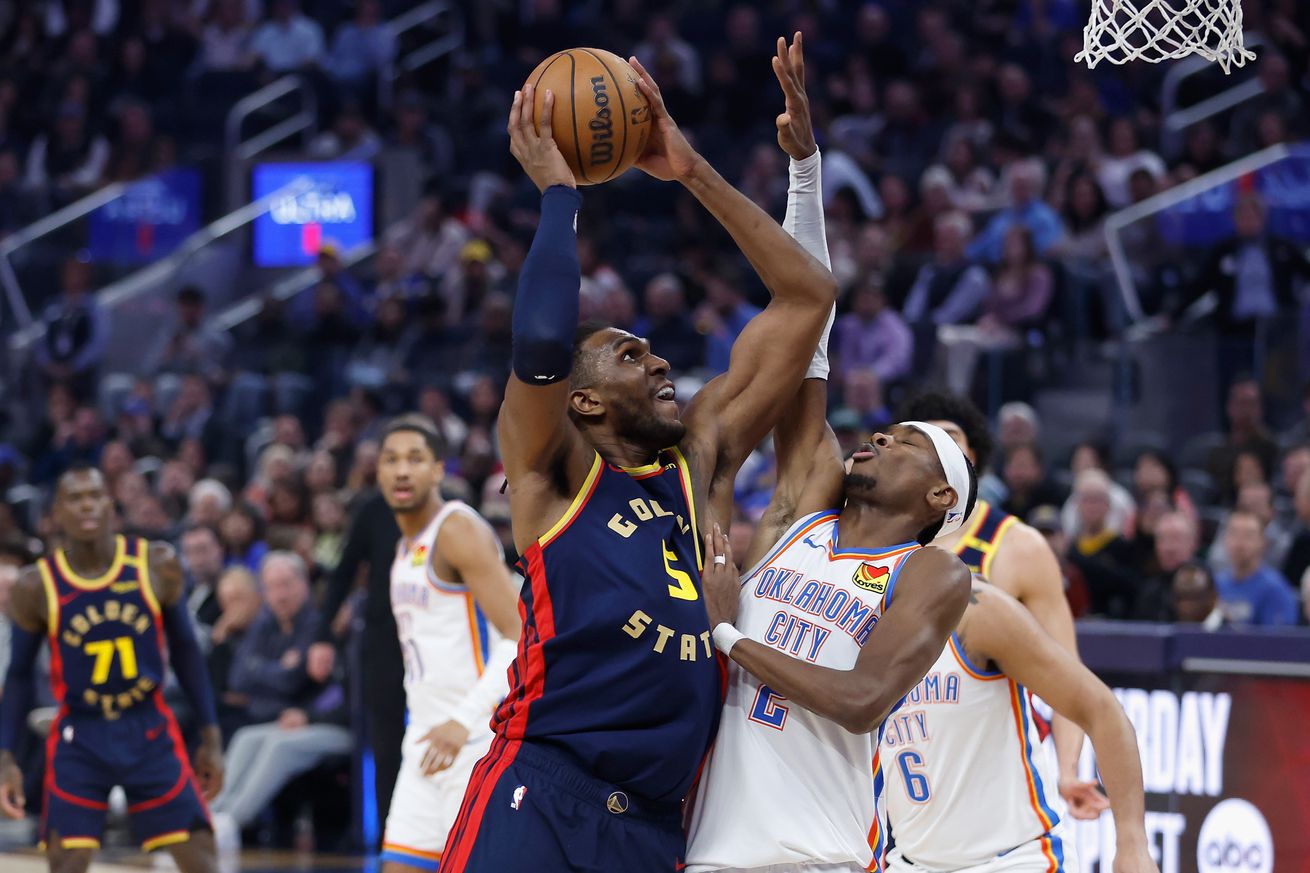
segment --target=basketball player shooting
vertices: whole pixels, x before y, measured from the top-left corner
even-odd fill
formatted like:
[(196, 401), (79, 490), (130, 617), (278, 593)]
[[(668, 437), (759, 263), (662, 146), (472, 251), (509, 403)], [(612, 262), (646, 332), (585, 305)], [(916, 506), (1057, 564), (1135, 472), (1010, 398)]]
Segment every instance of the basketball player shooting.
[[(0, 704), (0, 810), (13, 819), (25, 815), (22, 775), (11, 754), (31, 705), (36, 657), (45, 638), (51, 647), (51, 681), (59, 710), (46, 742), (46, 804), (41, 836), (52, 873), (80, 873), (88, 869), (103, 832), (111, 788), (121, 785), (127, 796), (134, 837), (146, 851), (167, 846), (182, 873), (214, 873), (218, 870), (212, 827), (205, 801), (217, 796), (223, 781), (221, 739), (205, 662), (185, 607), (183, 572), (171, 545), (114, 535), (110, 525), (113, 504), (99, 470), (77, 466), (62, 475), (56, 485), (53, 516), (66, 546), (24, 571), (12, 591), (13, 655)], [(176, 719), (162, 697), (166, 664), (175, 672), (202, 730), (193, 773)]]
[(589, 869), (665, 873), (681, 863), (685, 844), (679, 810), (716, 730), (722, 697), (721, 675), (699, 580), (703, 561), (699, 535), (731, 508), (733, 477), (750, 451), (767, 434), (798, 387), (836, 297), (833, 276), (760, 209), (725, 182), (689, 144), (669, 115), (651, 76), (632, 60), (652, 113), (650, 145), (637, 166), (652, 176), (681, 183), (728, 231), (773, 296), (737, 339), (728, 371), (705, 386), (680, 416), (667, 362), (641, 338), (610, 326), (577, 326), (580, 279), (574, 224), (582, 199), (549, 130), (554, 96), (547, 93), (541, 123), (533, 121), (533, 88), (515, 95), (509, 125), (512, 152), (542, 193), (541, 220), (522, 273), (513, 319), (513, 371), (497, 425), (510, 491), (514, 535), (526, 581), (521, 596), (523, 638), (510, 674), (510, 692), (495, 718), (493, 747), (474, 772), (440, 869), (446, 872)]

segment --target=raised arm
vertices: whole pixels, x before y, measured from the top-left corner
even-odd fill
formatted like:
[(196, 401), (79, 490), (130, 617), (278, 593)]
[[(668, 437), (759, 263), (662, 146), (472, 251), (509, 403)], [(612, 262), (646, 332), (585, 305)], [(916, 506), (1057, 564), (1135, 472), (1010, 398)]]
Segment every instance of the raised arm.
[[(516, 517), (515, 536), (522, 549), (549, 523), (553, 500), (573, 493), (585, 477), (592, 455), (568, 415), (569, 377), (572, 369), (573, 337), (579, 318), (580, 267), (577, 259), (575, 223), (581, 201), (574, 178), (553, 140), (550, 127), (554, 101), (552, 92), (547, 91), (540, 122), (533, 121), (534, 87), (530, 85), (515, 94), (508, 125), (512, 152), (542, 193), (541, 219), (521, 272), (512, 325), (512, 373), (506, 388), (503, 411), (498, 420), (501, 453), (517, 504), (529, 503)], [(562, 474), (564, 489), (557, 487)]]
[[(739, 586), (726, 538), (716, 531), (707, 538), (706, 567), (702, 575), (716, 645), (737, 663), (781, 696), (857, 734), (875, 731), (898, 702), (925, 675), (940, 654), (965, 609), (970, 589), (970, 573), (954, 554), (929, 546), (907, 557), (895, 590), (895, 597), (849, 671), (823, 667), (790, 656), (739, 634), (723, 633), (736, 614)], [(727, 554), (727, 564), (719, 565), (713, 557)]]
[(181, 565), (172, 546), (164, 543), (151, 543), (149, 555), (150, 581), (160, 604), (169, 653), (170, 665), (191, 706), (193, 714), (200, 727), (201, 740), (194, 757), (195, 771), (206, 799), (212, 800), (222, 788), (224, 777), (221, 734), (207, 666), (191, 619), (185, 607), (184, 577)]
[[(787, 404), (774, 430), (774, 448), (778, 466), (777, 483), (770, 503), (756, 528), (743, 566), (752, 567), (798, 517), (838, 505), (841, 495), (843, 471), (839, 445), (827, 424), (828, 336), (835, 312), (831, 310), (801, 388)], [(821, 156), (815, 143), (804, 86), (802, 38), (798, 33), (791, 47), (780, 37), (772, 66), (784, 92), (785, 110), (776, 120), (779, 146), (789, 155), (789, 190), (783, 228), (825, 267), (830, 267), (822, 199)]]
[(33, 565), (24, 570), (12, 588), (10, 601), (11, 637), (11, 657), (0, 701), (0, 814), (19, 820), (25, 816), (25, 799), (23, 791), (23, 776), (13, 754), (24, 728), (25, 722), (33, 702), (36, 661), (47, 630), (48, 616), (45, 589), (37, 568)]
[[(756, 205), (730, 185), (690, 147), (666, 109), (656, 83), (635, 58), (631, 61), (640, 78), (639, 87), (651, 102), (653, 126), (648, 152), (637, 166), (659, 179), (678, 179), (727, 230), (773, 296), (769, 306), (749, 323), (734, 345), (728, 371), (711, 382), (694, 399), (684, 419), (688, 428), (688, 439), (698, 456), (710, 462), (703, 469), (730, 490), (731, 477), (742, 461), (777, 422), (787, 401), (796, 393), (837, 293), (831, 273)], [(710, 481), (711, 500), (717, 483)]]
[(1016, 600), (994, 586), (975, 581), (967, 613), (958, 634), (970, 657), (995, 662), (1002, 672), (1042, 698), (1057, 711), (1085, 730), (1092, 742), (1114, 817), (1117, 845), (1114, 867), (1116, 873), (1154, 873), (1156, 866), (1150, 857), (1144, 825), (1144, 794), (1139, 750), (1132, 726), (1111, 690), (1040, 627), (1032, 615)]

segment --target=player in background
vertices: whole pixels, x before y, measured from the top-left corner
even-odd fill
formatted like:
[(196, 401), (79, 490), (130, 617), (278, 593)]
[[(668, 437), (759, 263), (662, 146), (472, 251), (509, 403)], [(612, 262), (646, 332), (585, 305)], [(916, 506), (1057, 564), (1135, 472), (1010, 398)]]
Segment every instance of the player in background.
[(715, 732), (722, 699), (721, 672), (700, 587), (701, 531), (730, 518), (734, 474), (771, 427), (798, 387), (836, 295), (834, 278), (763, 211), (723, 180), (690, 146), (665, 108), (658, 87), (637, 60), (632, 61), (652, 110), (650, 145), (638, 166), (653, 177), (680, 182), (728, 231), (773, 296), (737, 339), (728, 371), (705, 386), (680, 416), (667, 363), (640, 338), (612, 327), (577, 329), (580, 278), (574, 225), (582, 197), (549, 132), (554, 99), (548, 91), (541, 123), (534, 123), (532, 87), (515, 96), (509, 123), (512, 152), (543, 194), (541, 219), (521, 276), (513, 323), (513, 370), (497, 426), (510, 489), (514, 539), (522, 557), (524, 633), (506, 701), (496, 715), (493, 748), (475, 771), (441, 868), (445, 872), (590, 869), (642, 873), (677, 869), (685, 847), (679, 811)]
[[(821, 339), (809, 376), (775, 430), (779, 483), (753, 542), (754, 568), (739, 580), (726, 538), (716, 529), (707, 546), (706, 596), (717, 646), (731, 658), (729, 689), (717, 738), (689, 815), (688, 871), (863, 871), (881, 857), (883, 842), (875, 800), (881, 787), (877, 735), (884, 718), (937, 658), (965, 606), (969, 571), (951, 553), (925, 545), (943, 528), (958, 528), (972, 507), (977, 483), (962, 452), (941, 429), (915, 422), (898, 425), (857, 450), (849, 475), (826, 419), (826, 346)], [(790, 47), (780, 40), (774, 66), (786, 98), (786, 112), (777, 119), (780, 144), (792, 158), (786, 227), (821, 261), (826, 260), (817, 150), (811, 130), (804, 89), (803, 46), (798, 38)]]
[(403, 744), (403, 759), (383, 837), (383, 873), (436, 870), (475, 763), (486, 753), (491, 741), (490, 718), (507, 691), (506, 670), (513, 659), (520, 628), (515, 589), (499, 542), (491, 526), (464, 502), (442, 499), (438, 489), (444, 474), (445, 445), (434, 425), (418, 415), (397, 417), (384, 430), (380, 446), (378, 484), (402, 533), (391, 570), (391, 601), (405, 665), (405, 682), (409, 720)]
[(1116, 825), (1115, 873), (1156, 873), (1145, 833), (1143, 783), (1137, 740), (1130, 722), (1110, 689), (1044, 631), (1031, 614), (1012, 596), (976, 577), (965, 615), (939, 659), (883, 729), (882, 749), (887, 775), (886, 810), (896, 842), (886, 863), (889, 873), (928, 871), (1079, 871), (1066, 830), (1052, 806), (1053, 771), (1036, 731), (1028, 691), (1041, 696), (1055, 711), (1085, 730), (1092, 743)]
[[(167, 846), (182, 873), (212, 873), (218, 869), (212, 828), (206, 804), (223, 786), (221, 738), (205, 664), (185, 605), (183, 572), (171, 546), (113, 534), (112, 502), (100, 471), (81, 465), (61, 475), (56, 486), (52, 515), (66, 545), (23, 571), (11, 594), (12, 658), (0, 703), (0, 811), (14, 819), (25, 815), (22, 775), (11, 754), (32, 701), (34, 667), (43, 639), (50, 643), (52, 691), (60, 709), (47, 738), (44, 815), (40, 834), (53, 873), (87, 871), (102, 836), (111, 788), (119, 784), (127, 796), (134, 837), (146, 851)], [(193, 773), (176, 719), (162, 697), (166, 665), (173, 669), (190, 702), (202, 735)]]
[[(981, 573), (991, 584), (1011, 595), (1030, 611), (1040, 627), (1076, 658), (1077, 642), (1072, 613), (1064, 593), (1062, 576), (1056, 556), (1038, 531), (982, 499), (973, 515), (963, 529), (939, 539), (934, 544), (957, 553), (973, 573)], [(912, 397), (898, 412), (901, 417), (927, 421), (946, 429), (978, 470), (985, 469), (993, 443), (984, 416), (969, 400), (943, 393), (929, 392)], [(1081, 780), (1077, 774), (1084, 733), (1077, 725), (1057, 713), (1050, 726), (1058, 763), (1058, 791), (1073, 818), (1095, 820), (1109, 804), (1097, 783)]]

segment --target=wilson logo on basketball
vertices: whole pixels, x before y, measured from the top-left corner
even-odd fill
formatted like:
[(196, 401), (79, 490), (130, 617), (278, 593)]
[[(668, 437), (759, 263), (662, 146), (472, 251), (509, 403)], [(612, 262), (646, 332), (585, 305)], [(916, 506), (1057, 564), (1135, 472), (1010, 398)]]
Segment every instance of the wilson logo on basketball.
[(603, 75), (590, 78), (593, 94), (593, 101), (598, 110), (589, 124), (593, 137), (590, 147), (590, 160), (593, 165), (609, 163), (613, 156), (613, 132), (612, 113), (609, 105), (610, 99)]
[(877, 567), (868, 563), (862, 563), (853, 575), (852, 580), (853, 584), (862, 589), (877, 594), (885, 593), (890, 573), (890, 569), (883, 567)]

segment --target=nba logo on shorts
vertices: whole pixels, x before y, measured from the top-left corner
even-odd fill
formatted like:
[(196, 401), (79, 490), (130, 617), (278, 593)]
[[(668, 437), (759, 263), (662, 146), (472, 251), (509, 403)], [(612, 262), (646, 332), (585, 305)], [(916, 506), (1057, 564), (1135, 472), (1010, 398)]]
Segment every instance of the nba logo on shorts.
[(521, 804), (526, 792), (526, 786), (520, 785), (515, 789), (511, 806), (512, 809), (516, 810), (520, 809)]

